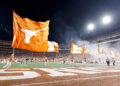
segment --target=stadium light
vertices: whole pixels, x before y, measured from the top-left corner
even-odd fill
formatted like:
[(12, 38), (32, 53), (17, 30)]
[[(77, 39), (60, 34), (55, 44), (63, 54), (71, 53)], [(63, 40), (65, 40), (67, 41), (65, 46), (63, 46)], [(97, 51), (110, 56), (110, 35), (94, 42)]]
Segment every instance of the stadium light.
[(111, 16), (107, 16), (103, 17), (102, 21), (104, 25), (105, 24), (109, 24), (111, 21)]
[(89, 23), (91, 24), (88, 24), (88, 30), (90, 31), (94, 29), (95, 25), (93, 23)]

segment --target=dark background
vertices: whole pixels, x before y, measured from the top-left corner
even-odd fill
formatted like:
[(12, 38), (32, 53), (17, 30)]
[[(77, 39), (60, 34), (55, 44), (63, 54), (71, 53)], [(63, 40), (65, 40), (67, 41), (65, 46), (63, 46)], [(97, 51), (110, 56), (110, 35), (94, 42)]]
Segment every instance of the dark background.
[[(120, 0), (14, 0), (16, 1), (11, 0), (7, 1), (8, 0), (4, 0), (0, 2), (0, 39), (7, 40), (12, 40), (13, 36), (12, 23), (12, 12), (13, 10), (19, 15), (22, 17), (26, 17), (36, 21), (43, 21), (50, 20), (50, 29), (49, 40), (51, 41), (55, 41), (61, 44), (64, 44), (76, 41), (77, 40), (88, 40), (107, 34), (120, 29)], [(101, 18), (105, 15), (107, 15), (108, 14), (112, 16), (112, 21), (111, 23), (107, 25), (103, 25), (101, 21)], [(93, 22), (95, 25), (95, 30), (93, 31), (88, 31), (87, 29), (87, 25), (89, 22)]]

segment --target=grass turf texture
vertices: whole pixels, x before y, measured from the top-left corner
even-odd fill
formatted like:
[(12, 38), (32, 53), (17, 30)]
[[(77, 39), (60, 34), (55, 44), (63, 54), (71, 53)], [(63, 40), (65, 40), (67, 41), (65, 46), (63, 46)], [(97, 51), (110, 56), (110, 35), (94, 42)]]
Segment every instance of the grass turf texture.
[[(44, 62), (39, 62), (35, 63), (31, 62), (26, 62), (28, 63), (21, 63), (23, 64), (19, 63), (12, 63), (11, 67), (9, 68), (38, 68), (51, 67), (73, 67), (86, 66), (106, 66), (106, 64), (87, 64), (89, 63), (86, 64), (80, 63), (66, 64), (68, 63), (64, 64), (61, 63), (60, 65), (60, 63), (50, 62), (49, 61), (48, 65), (44, 65)], [(3, 68), (4, 65), (6, 65), (5, 62), (4, 64), (0, 64), (0, 68)]]

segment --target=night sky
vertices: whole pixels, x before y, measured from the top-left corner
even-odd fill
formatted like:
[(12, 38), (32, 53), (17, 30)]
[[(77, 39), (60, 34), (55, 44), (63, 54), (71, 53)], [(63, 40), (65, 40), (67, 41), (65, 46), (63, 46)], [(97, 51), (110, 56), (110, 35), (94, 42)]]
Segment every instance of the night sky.
[[(8, 40), (12, 40), (13, 36), (12, 27), (12, 12), (13, 10), (19, 15), (22, 17), (26, 17), (36, 21), (43, 21), (50, 20), (50, 29), (49, 40), (51, 41), (55, 41), (61, 44), (64, 43), (70, 43), (71, 41), (73, 42), (77, 40), (88, 40), (96, 37), (101, 36), (107, 33), (110, 33), (119, 29), (120, 29), (120, 0), (14, 0), (16, 1), (9, 0), (9, 2), (5, 0), (4, 0), (0, 2), (0, 39)], [(104, 15), (108, 15), (112, 16), (112, 20), (111, 24), (107, 25), (103, 25), (101, 21), (101, 19)], [(95, 25), (95, 30), (93, 31), (88, 31), (87, 28), (87, 24), (91, 22), (93, 22)]]

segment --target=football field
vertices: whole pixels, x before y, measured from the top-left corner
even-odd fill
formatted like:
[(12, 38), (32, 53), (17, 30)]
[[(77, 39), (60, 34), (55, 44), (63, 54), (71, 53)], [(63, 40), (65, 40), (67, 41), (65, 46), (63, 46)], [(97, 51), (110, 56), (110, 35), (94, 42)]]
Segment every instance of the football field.
[(0, 86), (120, 86), (120, 69), (119, 65), (115, 66), (113, 66), (107, 67), (106, 64), (82, 64), (78, 63), (74, 64), (68, 64), (52, 63), (52, 62), (46, 65), (45, 66), (43, 62), (38, 62), (40, 63), (22, 63), (24, 64), (17, 63), (13, 63), (11, 67), (7, 70), (2, 68), (5, 64), (0, 64)]
[[(73, 64), (68, 63), (62, 64), (64, 63), (50, 62), (49, 63), (45, 65), (44, 62), (35, 62), (37, 63), (33, 62), (28, 62), (24, 63), (20, 64), (22, 63), (12, 63), (11, 67), (9, 68), (30, 68), (43, 67), (41, 68), (48, 67), (72, 67), (70, 66), (74, 67), (85, 66), (106, 66), (106, 64), (98, 64), (92, 63), (94, 64), (86, 63), (88, 64), (82, 63), (71, 63)], [(1, 68), (7, 63), (2, 64), (4, 63), (0, 64), (0, 68)]]

